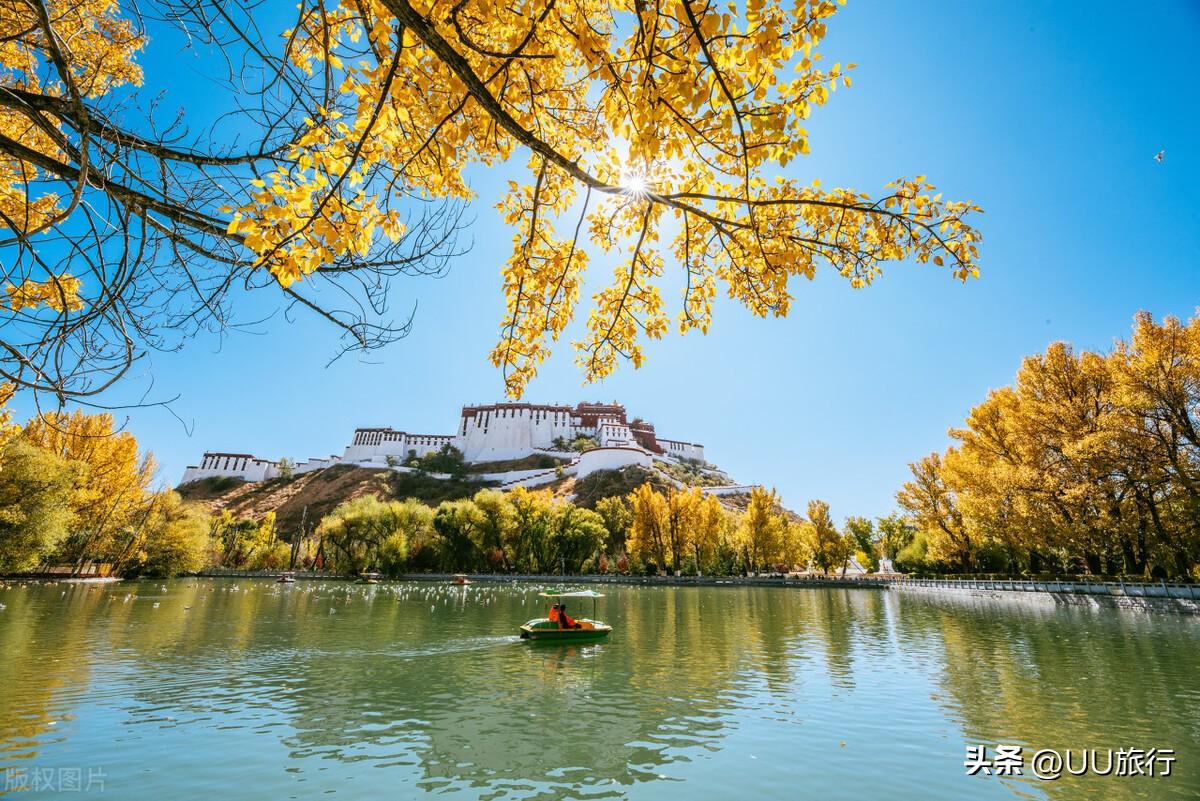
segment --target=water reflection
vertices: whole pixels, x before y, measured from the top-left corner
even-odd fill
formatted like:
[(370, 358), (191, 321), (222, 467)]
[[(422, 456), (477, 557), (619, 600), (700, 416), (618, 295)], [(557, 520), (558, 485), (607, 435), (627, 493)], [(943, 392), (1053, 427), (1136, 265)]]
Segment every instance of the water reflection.
[[(1198, 793), (1200, 743), (1200, 632), (1194, 619), (868, 591), (753, 588), (613, 588), (600, 611), (617, 628), (610, 640), (584, 645), (537, 645), (516, 640), (516, 625), (542, 611), (537, 587), (319, 584), (185, 580), (100, 587), (60, 585), (0, 589), (0, 688), (0, 768), (104, 765), (116, 795), (131, 799), (234, 790), (234, 797), (325, 792), (359, 799), (408, 787), (408, 793), (458, 791), (471, 798), (706, 798), (792, 795), (817, 798), (905, 797), (1192, 798)], [(1169, 780), (1074, 779), (1051, 783), (971, 778), (962, 775), (963, 745), (1017, 743), (1032, 748), (1173, 747), (1180, 758)]]
[(1059, 607), (1051, 603), (1014, 603), (908, 600), (898, 627), (904, 642), (937, 641), (941, 658), (939, 702), (962, 724), (967, 742), (1022, 744), (1029, 753), (1045, 748), (1070, 749), (1171, 748), (1178, 758), (1171, 778), (1162, 780), (1079, 777), (1044, 785), (1048, 796), (1069, 798), (1102, 797), (1139, 798), (1196, 797), (1200, 782), (1200, 676), (1196, 641), (1200, 626), (1195, 618)]

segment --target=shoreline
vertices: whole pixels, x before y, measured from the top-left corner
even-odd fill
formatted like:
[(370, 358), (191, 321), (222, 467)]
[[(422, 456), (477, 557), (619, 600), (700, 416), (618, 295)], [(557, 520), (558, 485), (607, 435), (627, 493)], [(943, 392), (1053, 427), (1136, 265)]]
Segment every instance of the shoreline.
[[(979, 580), (975, 579), (924, 579), (904, 577), (873, 577), (693, 576), (632, 576), (591, 574), (567, 576), (548, 574), (467, 574), (468, 580), (474, 584), (514, 583), (684, 587), (695, 586), (741, 586), (810, 589), (830, 588), (906, 592), (935, 595), (988, 597), (1002, 599), (1038, 599), (1051, 601), (1056, 605), (1068, 605), (1158, 611), (1200, 615), (1200, 586), (1189, 584), (1126, 582)], [(224, 578), (277, 578), (286, 571), (231, 571), (210, 570), (198, 572), (197, 577)], [(442, 583), (453, 583), (453, 573), (415, 573), (382, 580)], [(353, 581), (353, 577), (294, 572), (296, 580), (340, 580)]]
[[(902, 592), (926, 595), (1041, 600), (1061, 605), (1171, 612), (1200, 616), (1200, 585), (1159, 582), (1098, 582), (1067, 580), (1031, 581), (963, 579), (925, 579), (900, 576), (891, 577), (675, 576), (656, 576), (521, 574), (467, 574), (470, 584), (492, 584), (515, 583), (557, 585), (571, 584), (660, 587), (742, 586), (790, 589), (819, 589), (828, 588)], [(182, 577), (227, 579), (276, 580), (287, 571), (298, 581), (356, 581), (355, 577), (327, 572), (270, 570), (258, 571), (209, 569)], [(106, 584), (125, 580), (110, 578), (99, 580), (65, 576), (27, 575), (0, 577), (0, 581)], [(380, 579), (380, 583), (405, 582), (454, 583), (453, 573), (414, 573)]]

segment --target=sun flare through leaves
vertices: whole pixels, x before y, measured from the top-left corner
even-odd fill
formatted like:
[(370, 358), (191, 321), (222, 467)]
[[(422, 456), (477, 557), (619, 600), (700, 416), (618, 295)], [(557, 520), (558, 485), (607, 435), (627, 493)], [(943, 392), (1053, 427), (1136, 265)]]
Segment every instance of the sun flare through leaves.
[[(147, 285), (195, 293), (199, 308), (181, 310), (179, 320), (225, 325), (224, 292), (234, 282), (282, 292), (285, 303), (314, 311), (340, 328), (355, 350), (382, 346), (407, 332), (371, 322), (387, 310), (389, 276), (437, 274), (458, 249), (453, 244), (461, 213), (429, 214), (440, 203), (457, 209), (474, 199), (467, 170), (507, 166), (512, 175), (497, 210), (513, 234), (508, 260), (480, 266), (500, 269), (505, 306), (490, 361), (502, 371), (508, 395), (519, 398), (583, 305), (588, 313), (572, 346), (586, 381), (602, 380), (623, 361), (642, 365), (645, 344), (675, 330), (707, 332), (719, 290), (761, 317), (789, 314), (796, 280), (830, 268), (858, 289), (877, 279), (886, 261), (932, 262), (962, 281), (978, 274), (979, 233), (968, 220), (978, 206), (944, 198), (924, 176), (898, 178), (876, 193), (822, 186), (798, 166), (811, 147), (806, 118), (850, 82), (854, 64), (826, 64), (819, 49), (838, 4), (824, 0), (749, 0), (721, 5), (710, 0), (523, 0), (507, 5), (488, 0), (301, 0), (291, 27), (253, 38), (253, 5), (204, 0), (171, 8), (186, 32), (262, 60), (262, 112), (242, 108), (241, 121), (262, 126), (249, 149), (182, 147), (175, 138), (123, 129), (124, 99), (142, 80), (136, 58), (147, 45), (148, 17), (107, 0), (71, 5), (37, 0), (0, 24), (10, 35), (0, 49), (0, 225), (13, 232), (28, 264), (37, 265), (31, 237), (48, 228), (99, 267), (125, 264), (99, 232), (108, 231), (139, 259)], [(80, 282), (91, 298), (42, 292), (75, 279), (38, 265), (9, 280), (18, 312), (34, 300), (67, 314), (82, 311), (105, 330), (114, 372), (129, 367), (129, 329), (148, 342), (168, 327), (89, 310), (109, 278)], [(613, 272), (610, 284), (582, 299), (585, 271), (598, 258)], [(3, 376), (19, 384), (64, 388), (19, 365)], [(85, 329), (46, 315), (49, 336), (83, 338)], [(52, 365), (68, 347), (31, 341), (42, 365)], [(662, 296), (668, 272), (686, 279), (677, 305)], [(109, 226), (72, 226), (102, 205)], [(341, 291), (351, 298), (341, 311), (320, 304)], [(276, 108), (268, 97), (278, 89), (288, 98)], [(335, 284), (332, 294), (318, 295), (321, 281)], [(78, 373), (90, 374), (85, 353)]]

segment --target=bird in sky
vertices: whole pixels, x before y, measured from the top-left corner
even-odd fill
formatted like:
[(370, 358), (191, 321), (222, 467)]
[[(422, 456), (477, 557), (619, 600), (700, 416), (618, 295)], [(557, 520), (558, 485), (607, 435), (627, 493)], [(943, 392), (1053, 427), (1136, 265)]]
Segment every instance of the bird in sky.
[(1163, 162), (1165, 158), (1165, 150), (1160, 150), (1154, 157), (1155, 161), (1159, 163)]

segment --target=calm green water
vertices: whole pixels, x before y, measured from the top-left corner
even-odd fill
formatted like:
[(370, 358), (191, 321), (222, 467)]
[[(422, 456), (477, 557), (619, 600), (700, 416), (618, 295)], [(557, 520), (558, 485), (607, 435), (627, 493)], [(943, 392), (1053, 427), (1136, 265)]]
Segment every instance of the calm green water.
[[(117, 799), (411, 798), (444, 794), (466, 799), (875, 799), (1192, 799), (1200, 797), (1200, 619), (894, 592), (763, 588), (611, 588), (598, 616), (617, 627), (609, 641), (585, 646), (533, 645), (515, 638), (516, 625), (543, 612), (536, 587), (325, 584), (181, 580), (103, 586), (11, 586), (0, 594), (0, 784), (42, 784), (19, 798), (51, 797), (75, 781)], [(967, 776), (963, 764), (966, 745), (1001, 743), (1037, 748), (1175, 748), (1172, 777), (1032, 779)]]

